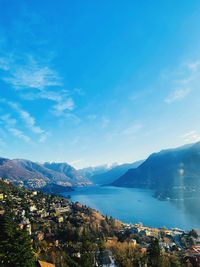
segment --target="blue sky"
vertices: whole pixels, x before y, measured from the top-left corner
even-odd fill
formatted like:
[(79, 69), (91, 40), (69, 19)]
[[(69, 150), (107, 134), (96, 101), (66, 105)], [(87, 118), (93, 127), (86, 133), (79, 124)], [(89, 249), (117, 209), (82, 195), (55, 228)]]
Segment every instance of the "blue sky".
[(131, 162), (144, 158), (151, 153), (164, 148), (173, 147), (200, 140), (200, 19), (200, 2), (196, 0), (190, 1), (186, 0), (124, 1), (74, 1), (0, 0), (0, 156), (12, 158), (25, 158), (37, 161), (66, 161), (78, 167), (116, 162)]

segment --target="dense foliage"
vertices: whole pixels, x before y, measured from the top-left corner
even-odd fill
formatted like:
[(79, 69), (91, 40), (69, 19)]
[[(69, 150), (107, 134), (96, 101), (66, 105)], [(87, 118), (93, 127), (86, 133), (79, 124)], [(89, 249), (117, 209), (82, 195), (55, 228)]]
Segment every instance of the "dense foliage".
[(33, 251), (30, 238), (26, 230), (20, 230), (15, 222), (13, 222), (11, 215), (0, 216), (0, 230), (1, 228), (0, 235), (0, 265), (3, 267), (14, 267), (12, 266), (21, 267), (31, 267), (35, 266), (34, 263), (34, 258)]

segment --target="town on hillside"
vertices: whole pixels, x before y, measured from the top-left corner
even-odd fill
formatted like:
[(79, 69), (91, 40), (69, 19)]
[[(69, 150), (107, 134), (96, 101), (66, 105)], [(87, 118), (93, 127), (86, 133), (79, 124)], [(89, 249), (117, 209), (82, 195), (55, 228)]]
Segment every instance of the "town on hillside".
[(7, 266), (21, 266), (27, 267), (31, 266), (84, 267), (102, 266), (107, 267), (156, 266), (162, 267), (167, 266), (200, 266), (200, 236), (197, 230), (186, 231), (179, 229), (154, 228), (145, 226), (141, 224), (126, 224), (107, 216), (102, 215), (97, 211), (79, 203), (74, 203), (69, 199), (56, 195), (45, 194), (41, 192), (28, 190), (22, 187), (13, 186), (8, 180), (0, 180), (0, 222), (1, 226), (0, 247), (0, 264), (2, 267)]

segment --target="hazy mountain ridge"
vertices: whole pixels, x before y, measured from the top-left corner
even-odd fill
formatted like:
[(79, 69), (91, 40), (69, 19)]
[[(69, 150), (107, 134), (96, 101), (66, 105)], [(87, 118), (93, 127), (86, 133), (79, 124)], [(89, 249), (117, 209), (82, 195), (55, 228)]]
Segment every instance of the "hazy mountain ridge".
[(78, 173), (82, 176), (92, 181), (92, 177), (96, 175), (100, 175), (107, 172), (108, 171), (112, 169), (116, 166), (117, 166), (117, 163), (112, 163), (114, 164), (109, 165), (111, 164), (106, 164), (95, 166), (91, 166), (83, 168), (78, 170)]
[(6, 179), (13, 182), (13, 183), (25, 186), (29, 188), (40, 188), (44, 187), (49, 184), (56, 184), (64, 186), (74, 186), (81, 185), (89, 183), (89, 181), (78, 173), (75, 168), (66, 163), (38, 163), (23, 159), (14, 159), (12, 160), (4, 158), (0, 158), (0, 177)]
[(157, 153), (152, 154), (137, 168), (128, 170), (127, 172), (118, 179), (111, 184), (115, 186), (126, 187), (133, 187), (146, 188), (153, 189), (157, 197), (163, 198), (172, 197), (179, 198), (183, 198), (190, 195), (190, 193), (194, 194), (198, 194), (200, 190), (200, 142), (190, 145), (183, 146), (175, 149), (163, 150)]
[(103, 185), (111, 183), (117, 179), (121, 176), (126, 173), (126, 171), (132, 168), (136, 168), (137, 167), (143, 163), (143, 160), (132, 163), (127, 163), (119, 165), (114, 167), (109, 170), (104, 171), (106, 172), (100, 173), (95, 174), (89, 178), (95, 184)]

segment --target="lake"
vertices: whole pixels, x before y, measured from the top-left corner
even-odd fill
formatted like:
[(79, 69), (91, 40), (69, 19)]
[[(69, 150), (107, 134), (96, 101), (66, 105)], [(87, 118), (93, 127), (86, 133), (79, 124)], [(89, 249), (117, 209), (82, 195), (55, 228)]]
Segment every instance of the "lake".
[(83, 187), (75, 188), (75, 191), (64, 194), (62, 195), (70, 195), (72, 200), (73, 201), (77, 201), (101, 212), (102, 214), (111, 216), (126, 223), (133, 223), (142, 222), (144, 225), (154, 227), (161, 227), (165, 226), (168, 228), (179, 227), (177, 228), (188, 229), (195, 228), (200, 229), (200, 214), (199, 210), (200, 204), (200, 199), (192, 199), (173, 201), (161, 201), (153, 197), (153, 192), (145, 189), (127, 188), (112, 187), (108, 186), (104, 187), (96, 186), (90, 186), (88, 187)]

